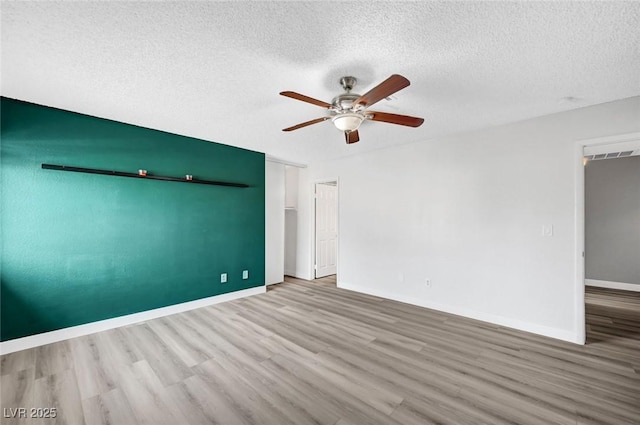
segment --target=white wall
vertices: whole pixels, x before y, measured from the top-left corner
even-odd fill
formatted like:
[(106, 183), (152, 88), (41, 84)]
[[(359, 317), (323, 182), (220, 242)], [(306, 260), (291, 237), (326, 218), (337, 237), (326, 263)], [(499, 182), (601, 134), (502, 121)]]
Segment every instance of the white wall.
[(298, 192), (299, 168), (295, 166), (285, 166), (285, 236), (284, 273), (287, 275), (296, 275), (297, 238), (298, 225), (297, 222)]
[[(313, 215), (312, 205), (313, 181), (339, 178), (339, 255), (338, 286), (383, 296), (562, 339), (581, 343), (580, 331), (584, 325), (578, 322), (576, 267), (577, 258), (575, 205), (577, 140), (638, 131), (640, 127), (640, 96), (479, 131), (382, 150), (334, 161), (313, 164), (300, 171), (298, 210), (298, 248), (296, 276), (311, 279)], [(367, 123), (361, 132), (362, 143), (367, 143), (367, 137), (379, 123)], [(553, 225), (553, 236), (543, 236), (542, 225)], [(430, 288), (425, 283), (427, 277), (433, 282)]]
[(266, 229), (265, 244), (266, 285), (283, 282), (284, 278), (284, 233), (285, 189), (285, 166), (280, 163), (266, 161), (265, 168), (265, 223)]
[(293, 166), (285, 166), (285, 208), (297, 209), (298, 201), (298, 187), (299, 171), (299, 167)]

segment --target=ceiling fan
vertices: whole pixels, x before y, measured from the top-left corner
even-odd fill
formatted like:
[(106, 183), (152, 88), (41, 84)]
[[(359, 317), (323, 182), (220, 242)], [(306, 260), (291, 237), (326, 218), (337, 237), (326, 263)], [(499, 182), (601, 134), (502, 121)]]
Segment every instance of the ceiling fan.
[(357, 81), (355, 77), (347, 76), (341, 78), (340, 83), (346, 92), (335, 97), (330, 104), (292, 91), (282, 91), (281, 95), (309, 103), (326, 108), (330, 115), (301, 123), (284, 129), (283, 131), (291, 131), (328, 120), (332, 120), (337, 129), (344, 132), (346, 143), (351, 144), (359, 141), (358, 127), (366, 120), (370, 120), (413, 127), (419, 127), (425, 120), (420, 118), (383, 112), (369, 111), (368, 107), (410, 85), (409, 79), (395, 73), (363, 95), (356, 94), (351, 92)]

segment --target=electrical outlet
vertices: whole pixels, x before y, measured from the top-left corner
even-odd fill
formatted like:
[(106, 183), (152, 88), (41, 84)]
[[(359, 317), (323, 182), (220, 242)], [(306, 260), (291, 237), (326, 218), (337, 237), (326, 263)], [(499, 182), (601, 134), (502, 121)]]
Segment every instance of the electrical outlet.
[(227, 273), (222, 273), (221, 276), (221, 280), (220, 278), (221, 283), (226, 283), (227, 281)]
[(425, 281), (426, 287), (430, 288), (431, 286), (431, 281), (430, 279), (426, 279)]
[(248, 279), (249, 275), (249, 271), (247, 270), (243, 270), (242, 275), (242, 279), (244, 280)]

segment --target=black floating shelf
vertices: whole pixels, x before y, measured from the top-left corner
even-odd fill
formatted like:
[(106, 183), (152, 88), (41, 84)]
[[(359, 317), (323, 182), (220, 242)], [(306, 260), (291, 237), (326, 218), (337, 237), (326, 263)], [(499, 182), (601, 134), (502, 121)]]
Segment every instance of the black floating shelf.
[(46, 164), (41, 164), (42, 169), (76, 172), (95, 174), (109, 175), (125, 177), (130, 177), (144, 179), (159, 180), (198, 184), (212, 185), (233, 187), (246, 188), (250, 186), (246, 184), (230, 182), (203, 180), (194, 178), (188, 181), (186, 177), (175, 177), (151, 175), (149, 174), (141, 175), (137, 173), (124, 172), (87, 168), (60, 165)]

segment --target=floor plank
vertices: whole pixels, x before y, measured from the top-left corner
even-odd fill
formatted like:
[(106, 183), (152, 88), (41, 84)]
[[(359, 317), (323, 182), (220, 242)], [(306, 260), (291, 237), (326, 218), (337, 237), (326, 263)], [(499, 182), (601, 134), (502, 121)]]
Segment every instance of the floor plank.
[(287, 277), (284, 283), (268, 287), (267, 293), (2, 356), (0, 361), (2, 409), (56, 407), (57, 419), (3, 418), (2, 424), (58, 423), (73, 424), (293, 424), (297, 425), (422, 424), (545, 424), (580, 425), (640, 423), (640, 293), (588, 287), (586, 291), (587, 345), (580, 346), (486, 323), (337, 288), (335, 275), (311, 281)]

